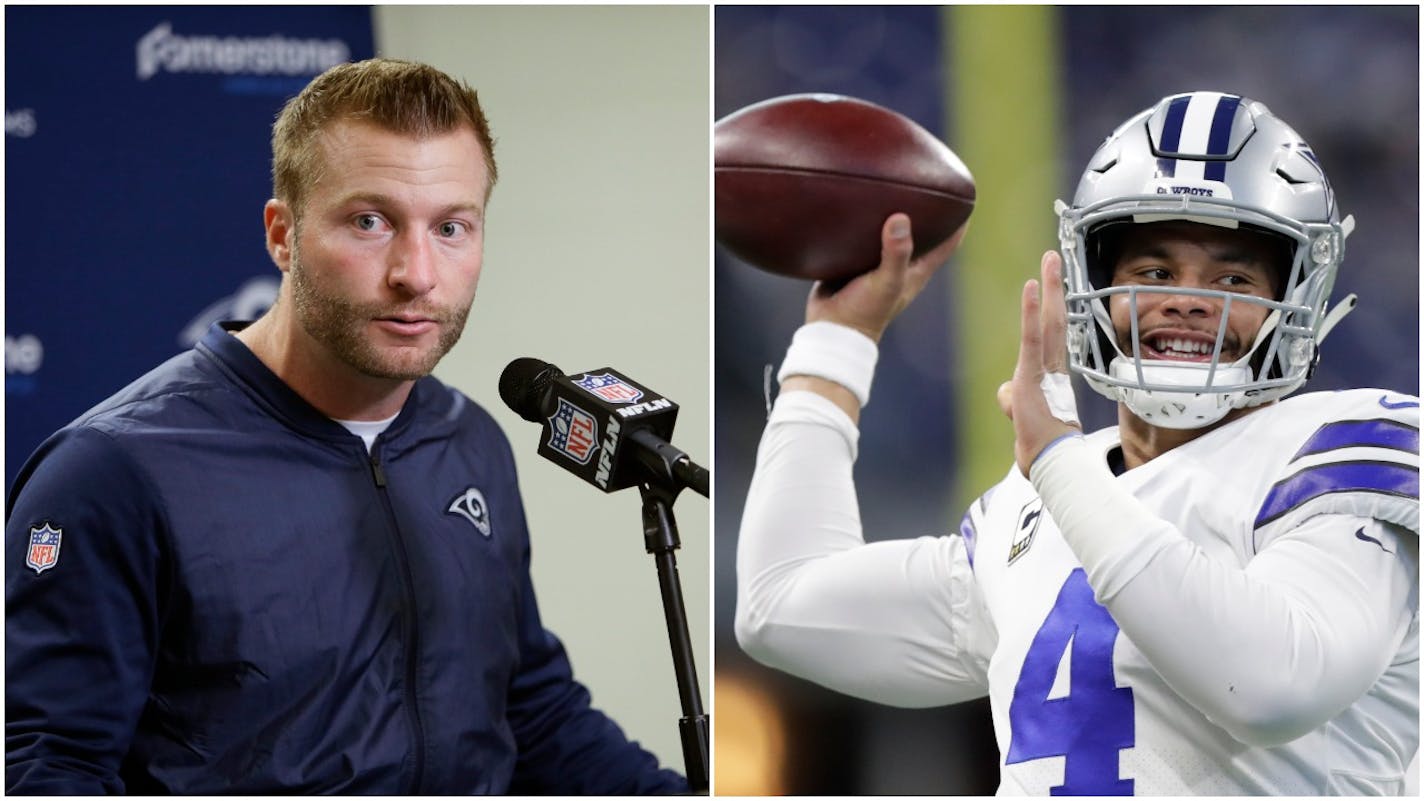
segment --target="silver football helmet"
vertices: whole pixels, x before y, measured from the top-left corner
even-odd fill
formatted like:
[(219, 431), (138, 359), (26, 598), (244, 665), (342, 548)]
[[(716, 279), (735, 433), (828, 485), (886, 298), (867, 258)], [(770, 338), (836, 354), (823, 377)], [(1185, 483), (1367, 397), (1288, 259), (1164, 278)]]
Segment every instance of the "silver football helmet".
[[(1220, 420), (1228, 411), (1273, 401), (1299, 388), (1314, 369), (1320, 342), (1355, 303), (1352, 295), (1327, 313), (1330, 295), (1354, 218), (1340, 220), (1332, 189), (1313, 152), (1300, 136), (1259, 102), (1232, 94), (1200, 91), (1169, 96), (1122, 124), (1095, 153), (1081, 179), (1071, 205), (1056, 202), (1067, 300), (1069, 364), (1095, 391), (1124, 404), (1147, 423), (1168, 428), (1200, 428)], [(1111, 286), (1114, 264), (1103, 263), (1104, 233), (1118, 225), (1181, 219), (1230, 228), (1244, 227), (1278, 237), (1291, 253), (1279, 296), (1271, 300), (1231, 292), (1168, 287)], [(1209, 360), (1187, 361), (1144, 358), (1137, 332), (1139, 294), (1196, 294), (1221, 305), (1222, 317)], [(1264, 306), (1270, 311), (1247, 354), (1232, 363), (1220, 361), (1231, 309), (1243, 303)], [(1108, 299), (1125, 294), (1132, 322), (1131, 353), (1123, 353), (1109, 316)]]

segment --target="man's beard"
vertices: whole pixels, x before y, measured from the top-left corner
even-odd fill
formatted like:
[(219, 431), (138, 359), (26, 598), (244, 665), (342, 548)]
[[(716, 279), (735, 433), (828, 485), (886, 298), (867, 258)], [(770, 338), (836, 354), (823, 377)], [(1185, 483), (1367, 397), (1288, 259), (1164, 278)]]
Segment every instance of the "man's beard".
[[(325, 347), (340, 360), (362, 373), (371, 377), (401, 380), (414, 380), (428, 375), (460, 338), (470, 309), (444, 308), (417, 301), (406, 304), (356, 303), (336, 295), (323, 292), (302, 265), (299, 254), (294, 247), (290, 272), (295, 317), (307, 334)], [(435, 346), (426, 349), (377, 347), (366, 331), (372, 320), (411, 310), (438, 323), (439, 339)]]

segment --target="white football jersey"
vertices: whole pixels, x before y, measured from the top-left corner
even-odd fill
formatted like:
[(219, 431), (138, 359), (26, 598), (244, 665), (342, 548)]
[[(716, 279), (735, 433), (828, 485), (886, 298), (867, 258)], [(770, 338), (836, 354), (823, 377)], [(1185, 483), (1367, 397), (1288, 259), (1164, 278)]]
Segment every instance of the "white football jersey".
[[(858, 431), (830, 400), (806, 391), (781, 394), (763, 435), (738, 541), (736, 634), (745, 652), (764, 663), (854, 696), (897, 706), (930, 707), (989, 695), (1001, 759), (1001, 794), (1398, 794), (1418, 743), (1418, 399), (1375, 390), (1302, 395), (1252, 412), (1115, 478), (1101, 461), (1119, 442), (1111, 428), (1042, 454), (1032, 484), (1015, 468), (965, 514), (958, 535), (864, 542), (852, 474)], [(1071, 527), (1060, 532), (1035, 485)]]
[[(1097, 600), (1087, 576), (1029, 482), (1015, 469), (973, 505), (960, 526), (974, 578), (997, 638), (987, 662), (988, 683), (1002, 766), (1001, 794), (1369, 794), (1401, 792), (1402, 774), (1418, 747), (1418, 655), (1417, 588), (1403, 611), (1398, 648), (1371, 687), (1334, 718), (1293, 740), (1267, 747), (1244, 744), (1173, 689)], [(1377, 548), (1417, 565), (1418, 499), (1418, 399), (1371, 389), (1297, 396), (1247, 415), (1116, 477), (1120, 485), (1214, 560), (1243, 570), (1261, 550), (1314, 517), (1333, 515), (1378, 525), (1340, 530), (1338, 548)], [(1086, 443), (1104, 455), (1119, 444), (1116, 427), (1088, 435)], [(1223, 654), (1198, 651), (1190, 671), (1211, 672)], [(1179, 587), (1156, 588), (1168, 599)]]

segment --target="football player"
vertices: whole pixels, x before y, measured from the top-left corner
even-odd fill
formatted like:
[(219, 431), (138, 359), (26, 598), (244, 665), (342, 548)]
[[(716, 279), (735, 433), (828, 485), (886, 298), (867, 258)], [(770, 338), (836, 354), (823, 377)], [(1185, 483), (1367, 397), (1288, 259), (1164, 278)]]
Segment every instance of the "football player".
[[(909, 219), (893, 214), (882, 229), (882, 264), (834, 293), (817, 286), (779, 374), (782, 389), (763, 435), (739, 537), (736, 633), (745, 651), (764, 663), (858, 697), (900, 706), (931, 706), (990, 696), (1004, 794), (1398, 794), (1418, 745), (1418, 398), (1376, 389), (1289, 395), (1307, 381), (1322, 341), (1355, 300), (1330, 301), (1352, 219), (1341, 215), (1317, 158), (1299, 136), (1258, 101), (1220, 92), (1195, 92), (1167, 97), (1119, 126), (1091, 159), (1071, 205), (1058, 203), (1060, 252), (1049, 251), (1022, 295), (1019, 363), (998, 397), (1015, 430), (1015, 465), (971, 506), (954, 535), (869, 543), (863, 540), (852, 477), (859, 411), (868, 398), (879, 336), (958, 244), (958, 236), (912, 263)], [(1118, 404), (1118, 425), (1084, 435), (1078, 422), (1069, 371)]]

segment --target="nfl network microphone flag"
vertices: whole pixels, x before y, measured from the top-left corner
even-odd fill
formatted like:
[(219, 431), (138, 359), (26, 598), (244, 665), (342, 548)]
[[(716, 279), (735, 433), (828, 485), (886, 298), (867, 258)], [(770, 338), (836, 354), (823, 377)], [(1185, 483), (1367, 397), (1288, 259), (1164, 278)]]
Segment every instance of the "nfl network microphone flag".
[(572, 376), (559, 375), (551, 381), (543, 406), (544, 432), (539, 448), (540, 455), (559, 464), (605, 492), (611, 492), (637, 484), (640, 473), (630, 462), (637, 458), (630, 448), (621, 447), (626, 436), (634, 429), (647, 429), (663, 440), (670, 438), (677, 417), (678, 405), (611, 368), (603, 368)]

